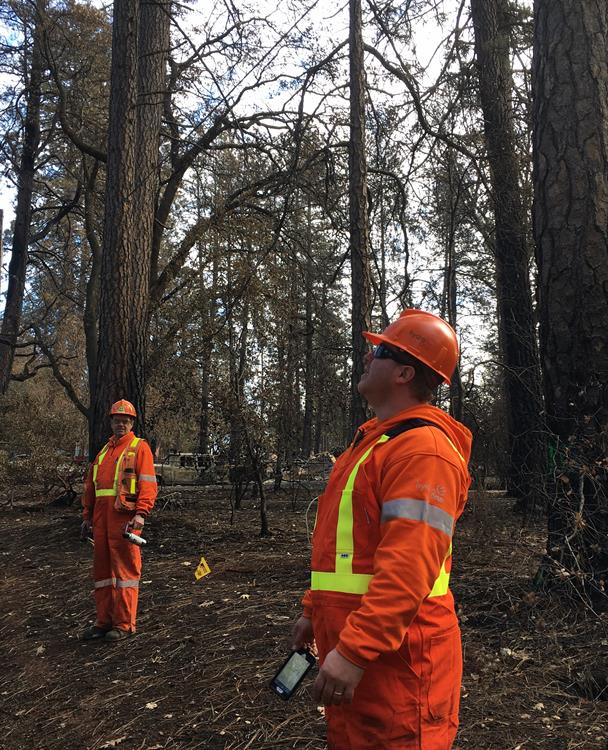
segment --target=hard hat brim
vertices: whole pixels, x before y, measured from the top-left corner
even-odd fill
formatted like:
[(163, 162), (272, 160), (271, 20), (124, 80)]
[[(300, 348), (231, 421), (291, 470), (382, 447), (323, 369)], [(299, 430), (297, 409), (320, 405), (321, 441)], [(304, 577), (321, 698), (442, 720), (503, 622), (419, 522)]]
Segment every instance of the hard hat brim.
[(382, 343), (387, 343), (402, 351), (406, 351), (398, 343), (385, 336), (381, 334), (376, 334), (365, 330), (362, 334), (369, 342), (375, 345)]

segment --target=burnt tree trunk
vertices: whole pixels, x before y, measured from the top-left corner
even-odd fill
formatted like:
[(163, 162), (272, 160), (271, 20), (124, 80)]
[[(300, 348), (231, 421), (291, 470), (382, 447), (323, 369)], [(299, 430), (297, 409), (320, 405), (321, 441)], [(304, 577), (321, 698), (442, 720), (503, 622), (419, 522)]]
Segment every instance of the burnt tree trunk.
[(136, 129), (134, 192), (134, 204), (136, 232), (133, 238), (132, 258), (131, 317), (128, 380), (127, 390), (138, 412), (140, 434), (145, 434), (145, 378), (148, 349), (148, 307), (149, 303), (152, 243), (160, 177), (160, 133), (166, 85), (166, 71), (170, 42), (170, 0), (140, 0), (139, 11)]
[(16, 213), (13, 233), (11, 255), (8, 271), (8, 283), (6, 301), (0, 333), (0, 393), (5, 393), (10, 380), (21, 320), (27, 268), (35, 166), (40, 140), (40, 122), (41, 88), (43, 69), (41, 18), (37, 16), (34, 22), (29, 79), (25, 84), (26, 96), (26, 107), (21, 158), (17, 181), (18, 185)]
[(608, 203), (608, 65), (608, 10), (605, 4), (587, 0), (574, 4), (560, 0), (536, 0), (533, 75), (535, 95), (533, 115), (534, 135), (534, 229), (539, 270), (540, 338), (548, 425), (555, 438), (555, 489), (549, 510), (548, 558), (576, 573), (572, 580), (585, 580), (587, 591), (605, 605), (608, 568), (608, 478), (605, 459), (608, 447)]
[(367, 345), (361, 333), (371, 327), (369, 236), (367, 192), (367, 172), (365, 142), (365, 77), (363, 52), (361, 0), (349, 0), (350, 16), (349, 53), (350, 75), (350, 128), (349, 151), (349, 191), (350, 195), (349, 216), (352, 296), (352, 348), (351, 403), (350, 423), (352, 432), (368, 418), (364, 402), (357, 387), (363, 372)]
[(95, 392), (91, 395), (93, 407), (90, 428), (89, 453), (92, 460), (110, 433), (108, 411), (111, 403), (120, 398), (133, 399), (129, 389), (132, 378), (129, 370), (132, 365), (129, 349), (131, 340), (131, 314), (134, 260), (134, 238), (136, 230), (136, 220), (133, 209), (133, 196), (135, 181), (135, 141), (136, 137), (138, 0), (122, 0), (114, 3), (109, 117), (103, 247), (101, 276), (98, 357)]
[(99, 302), (101, 275), (102, 249), (96, 228), (96, 200), (95, 183), (99, 163), (95, 163), (87, 176), (84, 199), (85, 231), (91, 255), (91, 271), (86, 284), (84, 313), (83, 314), (83, 322), (89, 389), (91, 395), (96, 392), (98, 334), (97, 324), (99, 311)]
[[(445, 265), (441, 312), (441, 316), (449, 322), (453, 329), (457, 330), (457, 298), (458, 286), (456, 244), (456, 234), (458, 226), (458, 217), (460, 210), (462, 182), (465, 174), (458, 167), (458, 163), (453, 149), (448, 149), (446, 156), (447, 160), (446, 171), (446, 189), (447, 193), (444, 210), (446, 217), (445, 257)], [(458, 363), (452, 377), (449, 392), (449, 413), (459, 421), (463, 419), (463, 387), (460, 372), (460, 367)]]
[(287, 269), (289, 289), (286, 328), (286, 343), (284, 405), (283, 415), (286, 456), (287, 463), (290, 467), (299, 452), (300, 423), (301, 425), (300, 392), (297, 371), (297, 365), (300, 355), (298, 344), (298, 303), (301, 290), (297, 273), (298, 258), (296, 249), (294, 245), (293, 253), (289, 253)]
[(475, 33), (475, 45), (488, 158), (491, 171), (492, 196), (495, 221), (495, 251), (499, 331), (499, 338), (504, 366), (504, 377), (510, 456), (507, 483), (509, 493), (518, 499), (523, 509), (531, 510), (539, 501), (543, 487), (543, 476), (546, 466), (542, 420), (542, 402), (540, 372), (529, 276), (530, 251), (526, 239), (526, 208), (522, 202), (513, 121), (512, 94), (512, 75), (506, 19), (508, 0), (470, 0)]
[(164, 71), (168, 48), (169, 2), (148, 3), (137, 0), (116, 0), (114, 5), (104, 230), (99, 309), (99, 337), (95, 385), (89, 443), (91, 457), (97, 452), (109, 433), (108, 407), (117, 398), (126, 398), (133, 402), (138, 413), (138, 432), (145, 435), (145, 378), (147, 347), (149, 283), (151, 246), (158, 179), (158, 155), (164, 84)]
[(203, 328), (205, 332), (202, 344), (202, 355), (201, 392), (199, 426), (198, 449), (201, 454), (209, 454), (209, 409), (210, 387), (214, 346), (213, 333), (216, 324), (217, 302), (216, 298), (218, 278), (218, 253), (214, 246), (213, 251), (211, 288), (206, 292), (204, 288), (204, 282), (202, 270), (202, 258), (200, 258), (199, 267), (201, 290), (202, 318)]
[[(231, 390), (230, 405), (230, 462), (233, 467), (242, 469), (243, 449), (243, 441), (246, 428), (244, 421), (244, 395), (243, 390), (247, 352), (249, 320), (249, 298), (245, 296), (241, 313), (241, 330), (237, 340), (232, 321), (229, 322), (229, 333), (230, 349), (229, 353)], [(237, 472), (234, 487), (235, 496), (234, 507), (240, 510), (244, 490), (243, 486), (245, 474)]]
[(304, 408), (302, 438), (302, 454), (304, 458), (309, 458), (312, 448), (312, 443), (314, 396), (314, 388), (315, 384), (313, 339), (314, 335), (313, 308), (313, 279), (312, 238), (312, 208), (310, 198), (307, 207), (306, 257), (304, 266), (305, 280), (305, 333), (304, 390)]
[(285, 458), (287, 451), (286, 445), (287, 441), (287, 433), (284, 416), (284, 396), (286, 376), (285, 371), (285, 350), (284, 335), (280, 326), (278, 326), (277, 355), (277, 366), (279, 398), (276, 420), (276, 460), (274, 470), (274, 480), (273, 491), (276, 493), (280, 491), (282, 483), (283, 472), (285, 465)]

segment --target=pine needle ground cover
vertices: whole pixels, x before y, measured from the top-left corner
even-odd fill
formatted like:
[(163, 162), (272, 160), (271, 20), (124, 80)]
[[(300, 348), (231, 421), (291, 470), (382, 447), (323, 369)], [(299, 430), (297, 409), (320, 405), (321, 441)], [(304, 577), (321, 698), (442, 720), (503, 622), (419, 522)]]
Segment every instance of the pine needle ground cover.
[[(196, 748), (231, 750), (285, 749), (320, 750), (325, 747), (323, 714), (310, 697), (311, 680), (287, 703), (271, 694), (266, 684), (289, 650), (289, 635), (307, 579), (308, 551), (305, 516), (308, 502), (286, 494), (268, 495), (271, 538), (258, 538), (259, 516), (254, 500), (246, 499), (230, 525), (229, 498), (224, 489), (172, 488), (147, 525), (138, 635), (116, 644), (82, 644), (78, 634), (93, 619), (91, 548), (78, 541), (79, 518), (77, 509), (38, 508), (33, 501), (0, 510), (0, 659), (1, 750), (41, 749), (190, 750)], [(608, 750), (608, 616), (592, 612), (583, 600), (568, 602), (532, 590), (531, 581), (544, 551), (545, 533), (542, 521), (526, 528), (510, 511), (510, 500), (489, 497), (473, 499), (459, 525), (455, 542), (454, 591), (462, 622), (465, 662), (458, 750)], [(203, 555), (212, 571), (197, 581), (193, 575)]]

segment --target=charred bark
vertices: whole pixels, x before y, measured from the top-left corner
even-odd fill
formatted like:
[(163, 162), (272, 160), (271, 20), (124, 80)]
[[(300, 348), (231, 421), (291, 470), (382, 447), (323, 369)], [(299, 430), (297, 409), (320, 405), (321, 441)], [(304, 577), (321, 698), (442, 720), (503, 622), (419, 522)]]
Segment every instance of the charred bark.
[(314, 329), (313, 316), (313, 271), (312, 248), (312, 206), (309, 198), (307, 210), (307, 241), (305, 267), (305, 333), (304, 390), (304, 406), (302, 440), (302, 457), (309, 458), (312, 448), (313, 415), (314, 399), (314, 367), (313, 344)]
[(606, 581), (608, 574), (608, 476), (605, 459), (608, 447), (608, 275), (608, 89), (608, 12), (607, 5), (588, 0), (574, 4), (560, 0), (536, 0), (533, 75), (535, 94), (533, 115), (534, 131), (534, 229), (539, 270), (540, 343), (548, 424), (553, 434), (555, 487), (549, 510), (548, 560), (568, 570), (572, 580), (581, 581), (596, 600), (607, 604)]
[(132, 296), (134, 285), (134, 240), (136, 228), (133, 197), (136, 165), (137, 100), (138, 0), (122, 0), (114, 3), (110, 96), (103, 248), (101, 275), (98, 359), (95, 392), (92, 396), (93, 418), (90, 428), (89, 450), (91, 458), (95, 456), (110, 432), (108, 410), (112, 402), (120, 398), (127, 398), (137, 404), (141, 389), (130, 390), (135, 376), (129, 371), (133, 364), (130, 354), (132, 317), (131, 307), (135, 302)]
[(102, 248), (95, 226), (96, 209), (95, 204), (95, 182), (99, 163), (95, 163), (91, 171), (87, 176), (84, 199), (85, 213), (85, 231), (91, 255), (91, 270), (86, 285), (83, 321), (87, 367), (90, 394), (96, 393), (98, 332), (97, 324), (99, 312), (99, 303), (101, 276)]
[(160, 125), (164, 98), (165, 68), (169, 43), (169, 18), (170, 2), (141, 2), (137, 0), (114, 2), (111, 76), (103, 250), (99, 310), (99, 336), (95, 390), (92, 395), (93, 419), (90, 429), (90, 452), (94, 456), (109, 433), (108, 406), (121, 396), (133, 402), (138, 413), (138, 433), (145, 435), (145, 385), (148, 338), (148, 308), (150, 284), (150, 260), (158, 180)]
[(42, 19), (37, 15), (34, 22), (29, 79), (26, 83), (26, 107), (21, 158), (17, 180), (18, 184), (16, 214), (12, 242), (11, 258), (8, 270), (8, 282), (6, 302), (0, 333), (0, 393), (6, 393), (11, 376), (15, 350), (20, 328), (26, 279), (35, 169), (35, 165), (40, 143), (40, 126), (41, 86), (44, 67), (42, 51)]
[(349, 151), (349, 183), (350, 201), (349, 212), (352, 301), (352, 343), (351, 412), (350, 419), (352, 432), (367, 419), (366, 407), (357, 387), (363, 372), (367, 346), (362, 333), (371, 327), (369, 236), (367, 192), (367, 171), (365, 141), (365, 94), (366, 90), (363, 52), (361, 0), (350, 0), (350, 24), (349, 47), (350, 79), (350, 128)]
[(507, 484), (510, 494), (518, 499), (524, 509), (532, 510), (542, 495), (544, 473), (546, 469), (540, 371), (529, 275), (530, 250), (526, 238), (526, 210), (521, 197), (520, 180), (513, 123), (512, 92), (513, 87), (506, 16), (508, 8), (507, 0), (470, 0), (475, 33), (475, 46), (488, 159), (491, 171), (492, 196), (495, 221), (495, 252), (499, 334), (504, 370), (504, 382), (510, 454)]
[(145, 433), (145, 377), (148, 348), (148, 308), (150, 292), (151, 259), (154, 225), (160, 178), (159, 152), (160, 148), (160, 133), (166, 83), (166, 66), (170, 42), (170, 0), (140, 0), (138, 44), (137, 106), (134, 189), (134, 207), (137, 230), (132, 238), (133, 265), (131, 299), (130, 357), (128, 390), (138, 411), (140, 427)]

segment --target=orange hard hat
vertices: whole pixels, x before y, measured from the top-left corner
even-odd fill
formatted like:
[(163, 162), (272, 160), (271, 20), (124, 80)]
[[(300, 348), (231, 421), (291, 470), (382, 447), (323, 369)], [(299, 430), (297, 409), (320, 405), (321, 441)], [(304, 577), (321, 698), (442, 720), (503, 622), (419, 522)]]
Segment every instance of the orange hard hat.
[(117, 415), (125, 415), (130, 416), (134, 418), (137, 416), (136, 411), (132, 403), (124, 399), (122, 399), (112, 404), (110, 411), (110, 416)]
[(380, 335), (369, 332), (363, 332), (363, 336), (373, 344), (385, 343), (407, 352), (422, 362), (443, 378), (445, 382), (449, 384), (457, 363), (459, 354), (458, 340), (454, 329), (443, 319), (431, 313), (416, 309), (406, 309), (401, 314), (399, 318), (388, 326)]

